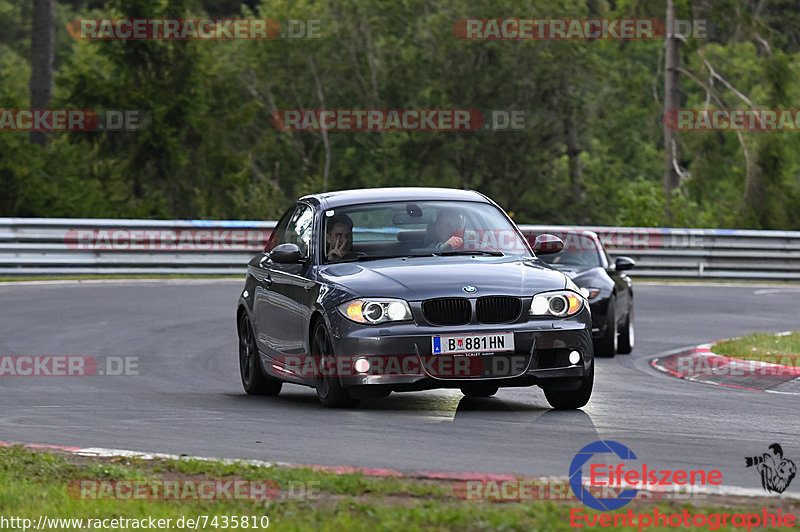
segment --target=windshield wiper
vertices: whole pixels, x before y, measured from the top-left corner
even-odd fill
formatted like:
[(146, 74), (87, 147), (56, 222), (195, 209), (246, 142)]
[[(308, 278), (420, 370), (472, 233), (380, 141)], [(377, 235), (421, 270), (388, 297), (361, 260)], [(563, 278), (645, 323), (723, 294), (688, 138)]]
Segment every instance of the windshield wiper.
[(505, 256), (505, 254), (499, 251), (477, 250), (473, 251), (461, 250), (455, 250), (443, 252), (433, 252), (422, 254), (392, 255), (368, 255), (345, 259), (326, 264), (336, 264), (358, 262), (391, 259), (401, 259), (440, 256), (473, 255), (496, 256)]
[(392, 259), (399, 259), (419, 257), (429, 257), (434, 255), (432, 254), (425, 254), (423, 255), (417, 254), (413, 255), (369, 255), (361, 256), (350, 259), (345, 259), (341, 261), (336, 261), (337, 263), (346, 262), (356, 262), (377, 260)]
[(467, 255), (477, 255), (498, 256), (502, 256), (506, 255), (503, 252), (495, 250), (451, 250), (453, 251), (438, 252), (433, 254), (436, 255), (444, 256)]

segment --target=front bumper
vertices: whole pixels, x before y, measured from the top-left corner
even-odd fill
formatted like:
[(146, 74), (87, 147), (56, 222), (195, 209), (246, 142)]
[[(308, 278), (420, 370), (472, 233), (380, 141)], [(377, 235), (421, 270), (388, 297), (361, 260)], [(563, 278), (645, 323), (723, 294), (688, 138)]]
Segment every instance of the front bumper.
[(592, 337), (595, 339), (600, 339), (605, 333), (607, 326), (607, 315), (609, 299), (608, 297), (598, 297), (590, 302), (590, 306), (592, 318)]
[[(335, 354), (352, 359), (359, 357), (404, 358), (417, 357), (420, 371), (415, 374), (371, 374), (339, 376), (344, 387), (374, 386), (396, 391), (407, 391), (440, 388), (458, 388), (467, 384), (488, 383), (501, 387), (538, 385), (550, 389), (573, 389), (580, 385), (582, 378), (588, 373), (593, 362), (591, 317), (589, 309), (585, 308), (575, 316), (563, 319), (538, 319), (506, 324), (472, 324), (460, 326), (438, 326), (420, 325), (410, 322), (369, 326), (353, 323), (334, 310), (326, 316)], [(433, 354), (432, 339), (434, 335), (467, 335), (489, 333), (514, 333), (514, 351), (500, 352), (459, 360), (460, 356)], [(454, 357), (455, 368), (460, 364), (468, 366), (471, 371), (443, 373), (435, 370), (454, 365), (442, 362), (441, 357)], [(576, 364), (569, 363), (568, 356), (574, 350), (581, 352), (581, 360)]]

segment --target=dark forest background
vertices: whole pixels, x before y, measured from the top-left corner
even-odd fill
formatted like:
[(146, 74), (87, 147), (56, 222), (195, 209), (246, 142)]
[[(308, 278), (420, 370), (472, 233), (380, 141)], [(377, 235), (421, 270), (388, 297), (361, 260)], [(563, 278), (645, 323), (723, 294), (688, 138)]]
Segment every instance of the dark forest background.
[[(153, 121), (138, 132), (46, 133), (0, 132), (0, 216), (275, 219), (291, 200), (305, 193), (359, 187), (422, 185), (474, 188), (492, 196), (521, 223), (800, 229), (800, 132), (683, 132), (676, 136), (672, 160), (665, 160), (664, 129), (665, 70), (676, 71), (678, 103), (685, 108), (779, 109), (800, 107), (800, 0), (548, 0), (276, 0), (272, 1), (124, 0), (0, 0), (0, 108), (144, 109)], [(451, 24), (462, 17), (631, 17), (664, 19), (671, 4), (677, 18), (709, 20), (710, 36), (676, 41), (678, 64), (666, 64), (667, 39), (644, 41), (466, 41), (455, 38)], [(269, 117), (278, 108), (411, 108), (528, 109), (531, 127), (521, 132), (329, 132), (283, 132), (271, 127)], [(200, 17), (205, 16), (321, 20), (321, 39), (258, 41), (81, 41), (68, 36), (66, 22), (77, 17)], [(52, 77), (40, 67), (49, 47), (53, 56)], [(665, 165), (673, 180), (665, 188)]]

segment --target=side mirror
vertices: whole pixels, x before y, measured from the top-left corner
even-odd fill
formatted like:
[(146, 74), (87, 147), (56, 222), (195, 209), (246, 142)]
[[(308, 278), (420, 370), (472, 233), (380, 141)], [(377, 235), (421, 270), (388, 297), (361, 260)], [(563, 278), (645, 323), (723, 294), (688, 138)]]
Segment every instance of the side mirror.
[(631, 270), (635, 265), (635, 260), (629, 257), (625, 256), (618, 256), (615, 261), (615, 267), (616, 271)]
[(304, 262), (305, 258), (297, 245), (293, 243), (286, 243), (275, 246), (269, 254), (269, 259), (277, 263), (288, 264)]
[(550, 234), (542, 234), (536, 237), (533, 247), (533, 251), (537, 254), (550, 254), (562, 251), (564, 247), (563, 241), (559, 238)]

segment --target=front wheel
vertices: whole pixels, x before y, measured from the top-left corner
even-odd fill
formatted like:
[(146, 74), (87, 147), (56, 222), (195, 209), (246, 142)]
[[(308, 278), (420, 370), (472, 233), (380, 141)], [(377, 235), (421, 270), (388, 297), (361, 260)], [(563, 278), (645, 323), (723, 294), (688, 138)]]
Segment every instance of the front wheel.
[(315, 377), (315, 386), (318, 399), (323, 406), (333, 408), (346, 408), (358, 406), (360, 400), (351, 396), (346, 388), (342, 387), (336, 371), (337, 365), (330, 338), (324, 323), (320, 321), (315, 325), (312, 344), (312, 355), (316, 363), (317, 373)]
[(559, 410), (569, 410), (581, 408), (587, 404), (591, 396), (593, 387), (594, 367), (594, 360), (592, 360), (589, 372), (582, 379), (581, 385), (579, 389), (571, 391), (564, 391), (544, 390), (545, 397), (552, 408)]
[(613, 296), (609, 300), (607, 308), (605, 329), (602, 337), (594, 341), (594, 352), (597, 357), (614, 357), (618, 348), (618, 333), (615, 312), (615, 300)]
[(258, 352), (252, 327), (247, 315), (243, 313), (239, 322), (239, 356), (240, 374), (244, 390), (249, 394), (256, 395), (276, 396), (281, 392), (282, 382), (276, 378), (264, 374), (258, 356)]
[(621, 354), (627, 354), (631, 353), (634, 347), (634, 342), (635, 338), (634, 331), (634, 317), (633, 308), (631, 307), (627, 315), (621, 331), (619, 333), (618, 347), (617, 352)]

